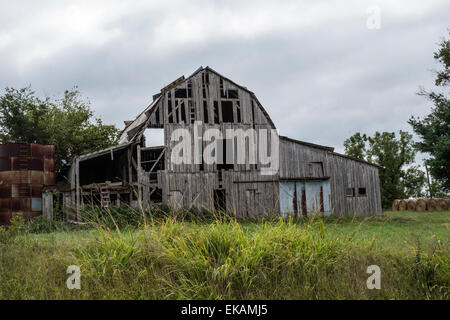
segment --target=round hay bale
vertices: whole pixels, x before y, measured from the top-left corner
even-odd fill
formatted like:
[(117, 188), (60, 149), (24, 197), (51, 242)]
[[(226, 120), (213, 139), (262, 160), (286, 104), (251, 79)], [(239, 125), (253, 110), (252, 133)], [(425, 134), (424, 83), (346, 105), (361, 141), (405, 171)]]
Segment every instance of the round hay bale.
[(450, 210), (450, 198), (446, 198), (445, 200), (447, 204), (447, 210)]
[(399, 203), (398, 210), (401, 211), (405, 211), (407, 207), (407, 201), (402, 199), (402, 200), (399, 201)]
[(399, 201), (401, 200), (394, 200), (392, 206), (392, 211), (398, 211), (399, 209)]
[(440, 198), (436, 199), (436, 210), (439, 211), (443, 211), (447, 210), (447, 203), (444, 198)]
[(431, 199), (427, 199), (427, 210), (430, 211), (436, 211), (437, 202), (435, 198), (434, 200), (433, 198)]
[(407, 200), (407, 210), (411, 211), (415, 211), (416, 209), (416, 200), (414, 199), (411, 199)]
[(416, 200), (416, 211), (425, 211), (426, 209), (426, 200), (421, 198)]

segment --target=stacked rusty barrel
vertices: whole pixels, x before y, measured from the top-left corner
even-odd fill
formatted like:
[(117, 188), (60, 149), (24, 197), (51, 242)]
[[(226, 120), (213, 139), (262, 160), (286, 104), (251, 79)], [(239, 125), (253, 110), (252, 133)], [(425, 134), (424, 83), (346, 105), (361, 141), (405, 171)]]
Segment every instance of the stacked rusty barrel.
[(420, 198), (418, 199), (408, 199), (394, 200), (392, 207), (392, 211), (406, 211), (404, 210), (413, 211), (441, 211), (450, 210), (450, 198)]
[(0, 225), (9, 224), (10, 219), (20, 211), (23, 215), (24, 219), (28, 220), (34, 217), (42, 214), (42, 191), (43, 187), (55, 184), (55, 147), (51, 145), (45, 145), (22, 143), (8, 143), (0, 145)]

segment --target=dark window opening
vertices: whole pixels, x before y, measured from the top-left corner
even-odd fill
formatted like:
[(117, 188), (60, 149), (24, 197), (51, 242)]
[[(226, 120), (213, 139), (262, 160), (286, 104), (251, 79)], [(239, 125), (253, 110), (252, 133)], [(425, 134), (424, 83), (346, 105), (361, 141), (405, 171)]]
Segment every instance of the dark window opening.
[(355, 188), (347, 188), (346, 191), (346, 196), (349, 197), (354, 197), (355, 195)]
[(176, 89), (175, 92), (175, 98), (187, 98), (187, 90), (184, 88), (179, 88), (181, 89)]
[(162, 189), (158, 188), (155, 188), (155, 189), (151, 191), (150, 200), (151, 202), (156, 203), (161, 203), (162, 201)]
[(169, 116), (168, 121), (169, 123), (173, 123), (173, 114), (171, 114), (172, 112), (172, 106), (170, 98), (168, 101), (168, 112)]
[(218, 124), (219, 122), (219, 114), (218, 101), (214, 101), (214, 123)]
[(188, 98), (191, 98), (192, 96), (192, 83), (190, 82), (188, 82), (187, 91)]
[(128, 172), (124, 173), (122, 169), (124, 161), (127, 161), (127, 152), (122, 150), (119, 151), (115, 151), (113, 155), (113, 160), (111, 160), (111, 155), (110, 153), (90, 159), (84, 161), (80, 161), (79, 166), (80, 178), (79, 176), (81, 186), (93, 183), (104, 183), (105, 181), (118, 182), (128, 179)]
[(223, 84), (223, 80), (224, 79), (220, 78), (220, 90), (221, 98), (225, 98), (227, 97), (226, 95), (226, 91), (224, 89)]
[(208, 109), (206, 100), (203, 100), (203, 111), (204, 115), (203, 120), (204, 118), (204, 123), (209, 123), (208, 116)]
[(225, 189), (215, 189), (214, 192), (214, 206), (215, 210), (220, 211), (226, 211), (226, 196)]
[[(156, 179), (157, 177), (157, 171), (162, 170), (164, 170), (164, 156), (160, 157), (161, 153), (163, 150), (163, 148), (151, 148), (153, 149), (143, 150), (141, 152), (141, 166), (144, 171), (149, 172), (152, 168), (152, 174), (154, 174), (155, 175), (150, 177)], [(156, 160), (158, 160), (157, 164)], [(164, 129), (159, 129), (162, 130)]]
[(181, 113), (181, 121), (184, 123), (186, 123), (186, 112), (184, 102), (182, 102), (180, 107), (181, 111), (180, 109)]
[[(203, 98), (206, 98), (206, 87), (207, 83), (205, 81), (205, 73), (202, 73), (202, 88)], [(209, 81), (209, 76), (208, 79)]]
[(156, 112), (155, 117), (157, 125), (158, 124), (160, 124), (160, 118), (159, 111), (160, 111), (158, 107), (155, 111)]
[(228, 98), (231, 99), (238, 99), (238, 92), (237, 90), (229, 89), (228, 92)]
[(221, 101), (222, 111), (222, 121), (225, 123), (232, 123), (234, 122), (233, 111), (233, 103), (230, 101)]
[(361, 196), (365, 196), (366, 194), (366, 188), (358, 188), (358, 195)]

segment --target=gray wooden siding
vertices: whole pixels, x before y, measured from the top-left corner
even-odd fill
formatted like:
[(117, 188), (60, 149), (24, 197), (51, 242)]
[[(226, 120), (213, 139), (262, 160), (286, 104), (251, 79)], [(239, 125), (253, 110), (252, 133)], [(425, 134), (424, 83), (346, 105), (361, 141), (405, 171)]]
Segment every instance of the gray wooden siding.
[[(298, 180), (318, 178), (330, 179), (331, 189), (331, 202), (332, 212), (339, 215), (351, 214), (366, 215), (380, 215), (382, 211), (379, 187), (378, 167), (362, 162), (350, 159), (330, 151), (316, 148), (281, 139), (280, 142), (280, 180)], [(346, 188), (355, 188), (356, 192), (358, 188), (366, 188), (366, 196), (346, 197)], [(319, 164), (324, 166), (322, 171)]]
[[(273, 128), (272, 122), (254, 95), (248, 91), (215, 73), (205, 69), (171, 88), (162, 92), (163, 96), (154, 109), (150, 111), (150, 115), (148, 123), (148, 127), (163, 127), (163, 125), (176, 123), (181, 124), (189, 124), (195, 121), (200, 121), (211, 124), (217, 123), (214, 117), (214, 107), (216, 103), (218, 110), (218, 122), (222, 124), (222, 102), (225, 101), (232, 103), (234, 124), (245, 124), (268, 125)], [(186, 90), (185, 97), (176, 98), (176, 90)], [(204, 101), (206, 104), (207, 113), (205, 118), (204, 105)], [(191, 107), (193, 112), (191, 117)], [(232, 90), (233, 94), (229, 94)]]
[(277, 175), (268, 177), (251, 172), (223, 171), (222, 181), (220, 183), (216, 172), (205, 172), (189, 173), (158, 171), (158, 185), (163, 191), (163, 203), (169, 203), (169, 195), (175, 191), (179, 191), (182, 196), (182, 206), (188, 208), (193, 206), (201, 209), (214, 210), (214, 204), (213, 193), (215, 189), (224, 189), (226, 192), (226, 209), (231, 212), (235, 213), (237, 217), (252, 217), (279, 212), (278, 179)]

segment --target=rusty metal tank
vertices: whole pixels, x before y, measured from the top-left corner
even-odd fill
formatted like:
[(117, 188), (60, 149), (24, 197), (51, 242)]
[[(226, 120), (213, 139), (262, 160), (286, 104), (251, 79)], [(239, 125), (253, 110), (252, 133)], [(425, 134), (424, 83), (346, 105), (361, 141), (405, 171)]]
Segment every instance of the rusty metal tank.
[(42, 214), (42, 189), (46, 186), (55, 185), (55, 147), (52, 145), (46, 145), (23, 143), (9, 143), (5, 144), (0, 144), (0, 225), (7, 225), (16, 212), (22, 212), (25, 220), (28, 220), (34, 217)]

